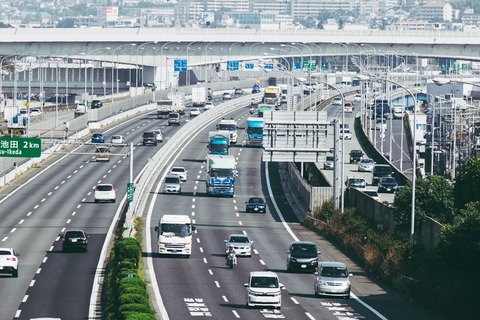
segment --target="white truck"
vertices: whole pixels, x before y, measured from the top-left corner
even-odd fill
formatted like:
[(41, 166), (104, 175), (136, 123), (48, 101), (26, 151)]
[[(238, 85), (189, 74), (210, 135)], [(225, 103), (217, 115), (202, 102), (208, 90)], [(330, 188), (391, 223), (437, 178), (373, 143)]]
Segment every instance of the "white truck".
[(207, 100), (207, 89), (204, 87), (193, 87), (192, 90), (192, 103), (194, 107), (204, 107), (205, 103)]
[(206, 193), (210, 196), (223, 196), (234, 197), (235, 191), (235, 178), (237, 175), (235, 156), (231, 155), (208, 154), (207, 158), (206, 181)]
[(230, 144), (234, 143), (235, 145), (237, 142), (238, 136), (238, 132), (237, 121), (232, 118), (231, 119), (227, 119), (223, 118), (219, 123), (217, 126), (217, 130), (222, 131), (228, 131), (229, 133), (230, 140)]
[(168, 116), (174, 109), (174, 101), (169, 99), (165, 99), (167, 100), (157, 100), (157, 117), (160, 118), (168, 118)]
[(192, 250), (192, 235), (195, 230), (195, 227), (188, 215), (176, 215), (164, 214), (155, 228), (158, 235), (158, 250), (159, 254), (172, 255), (182, 255), (188, 258), (190, 257)]

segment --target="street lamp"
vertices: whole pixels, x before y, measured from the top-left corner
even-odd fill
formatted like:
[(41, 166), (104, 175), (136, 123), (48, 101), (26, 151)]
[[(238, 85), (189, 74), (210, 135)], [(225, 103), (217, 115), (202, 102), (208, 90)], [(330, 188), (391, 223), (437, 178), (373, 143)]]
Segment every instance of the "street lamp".
[[(414, 114), (413, 119), (413, 137), (412, 168), (413, 168), (412, 173), (412, 187), (411, 210), (411, 217), (410, 238), (410, 242), (414, 243), (415, 219), (415, 197), (416, 175), (417, 165), (416, 143), (417, 139), (416, 135), (417, 131), (416, 129), (417, 119), (417, 98), (408, 88), (401, 84), (394, 81), (388, 79), (376, 78), (376, 79), (388, 82), (398, 86), (402, 88), (412, 97), (413, 101), (413, 110)], [(356, 77), (360, 80), (368, 80), (371, 78), (367, 76), (360, 75)]]
[[(130, 46), (132, 47), (136, 45), (135, 43), (129, 43), (131, 44), (127, 44), (121, 45), (115, 48), (112, 52), (112, 60), (111, 79), (111, 101), (113, 104), (114, 96), (113, 98), (114, 92), (114, 79), (115, 77), (114, 70), (118, 63), (118, 53), (117, 56), (117, 60), (115, 60), (115, 52), (123, 47)], [(115, 82), (117, 82), (117, 94), (118, 92), (118, 68), (117, 71), (117, 78)]]
[[(135, 83), (135, 96), (136, 96), (138, 92), (137, 93), (138, 87), (138, 77), (139, 69), (138, 60), (139, 50), (145, 46), (146, 45), (153, 43), (154, 42), (147, 42), (138, 46), (136, 52), (136, 57), (135, 61), (136, 65), (136, 69), (135, 76), (136, 76)], [(142, 74), (142, 79), (143, 77), (143, 72)], [(143, 55), (142, 56), (143, 58)]]

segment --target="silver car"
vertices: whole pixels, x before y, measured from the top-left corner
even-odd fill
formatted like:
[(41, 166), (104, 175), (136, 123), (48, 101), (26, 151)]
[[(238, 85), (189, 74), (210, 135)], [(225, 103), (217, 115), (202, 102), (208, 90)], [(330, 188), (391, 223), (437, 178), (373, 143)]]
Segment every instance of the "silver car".
[(244, 256), (251, 257), (252, 253), (252, 247), (253, 241), (251, 241), (247, 235), (243, 234), (231, 234), (228, 238), (228, 239), (224, 241), (226, 245), (226, 249), (228, 249), (230, 245), (233, 245), (235, 250), (235, 254), (238, 256)]
[(340, 262), (327, 261), (323, 261), (319, 263), (317, 271), (315, 275), (314, 292), (316, 296), (320, 295), (337, 296), (343, 297), (349, 300), (351, 287), (350, 278), (352, 275), (345, 264)]
[(155, 140), (158, 142), (163, 142), (163, 135), (161, 131), (162, 130), (156, 129), (158, 130), (152, 130), (153, 133), (154, 131), (155, 136)]
[(163, 185), (163, 193), (177, 193), (177, 194), (181, 193), (181, 184), (180, 177), (175, 175), (167, 175), (165, 178)]
[(334, 164), (335, 158), (334, 156), (327, 156), (323, 164), (323, 168), (326, 170), (330, 169), (331, 170), (335, 169), (334, 168)]
[(363, 158), (365, 159), (361, 159), (358, 163), (358, 171), (363, 172), (372, 172), (375, 165), (375, 164), (374, 160), (367, 158)]

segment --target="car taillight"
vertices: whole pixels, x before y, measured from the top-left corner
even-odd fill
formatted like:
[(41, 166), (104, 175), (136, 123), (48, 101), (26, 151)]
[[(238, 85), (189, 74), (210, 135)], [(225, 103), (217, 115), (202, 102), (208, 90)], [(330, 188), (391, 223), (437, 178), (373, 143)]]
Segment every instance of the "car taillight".
[(14, 257), (9, 257), (5, 259), (8, 261), (14, 261), (18, 260)]

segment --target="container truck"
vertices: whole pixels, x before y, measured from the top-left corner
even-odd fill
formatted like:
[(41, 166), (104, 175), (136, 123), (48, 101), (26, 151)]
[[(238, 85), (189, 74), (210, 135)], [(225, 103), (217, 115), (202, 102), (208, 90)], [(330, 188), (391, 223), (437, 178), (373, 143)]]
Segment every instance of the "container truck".
[(185, 113), (185, 107), (183, 99), (183, 96), (179, 94), (177, 94), (169, 96), (169, 99), (157, 100), (157, 117), (160, 118), (168, 118), (169, 113), (179, 113), (180, 115), (184, 115)]
[(225, 196), (234, 197), (235, 193), (235, 178), (237, 174), (235, 157), (232, 155), (219, 155), (209, 154), (207, 157), (206, 180), (206, 191), (207, 195), (216, 196)]
[(263, 118), (255, 117), (251, 117), (247, 118), (247, 134), (246, 145), (249, 146), (263, 146), (263, 136), (264, 120)]
[(204, 107), (205, 103), (207, 100), (207, 89), (204, 87), (193, 87), (192, 90), (192, 105), (195, 107)]
[(270, 86), (264, 89), (264, 96), (262, 102), (262, 103), (273, 106), (280, 106), (281, 102), (281, 91), (280, 87), (276, 86)]
[(217, 130), (224, 131), (229, 131), (230, 143), (237, 143), (238, 136), (238, 132), (237, 121), (236, 121), (232, 118), (230, 119), (222, 119), (217, 126)]
[(172, 255), (182, 255), (188, 258), (191, 254), (192, 250), (192, 234), (195, 229), (189, 216), (187, 215), (178, 215), (164, 214), (155, 228), (158, 235), (158, 250), (159, 254)]
[(230, 138), (230, 133), (227, 131), (210, 131), (209, 134), (209, 140), (208, 144), (209, 154), (214, 154), (227, 155), (229, 150)]

